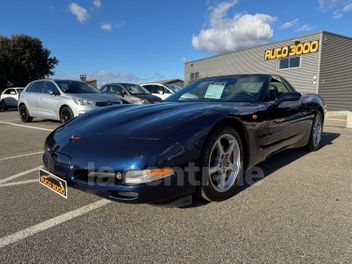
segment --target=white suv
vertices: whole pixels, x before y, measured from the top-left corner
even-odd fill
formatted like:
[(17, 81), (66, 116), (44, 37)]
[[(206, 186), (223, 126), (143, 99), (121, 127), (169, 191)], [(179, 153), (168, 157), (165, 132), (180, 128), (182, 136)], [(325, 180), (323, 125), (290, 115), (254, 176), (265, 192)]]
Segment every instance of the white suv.
[(13, 87), (5, 90), (3, 92), (0, 97), (0, 109), (2, 110), (6, 110), (9, 108), (17, 108), (17, 105), (19, 97), (21, 93), (24, 89), (23, 87)]

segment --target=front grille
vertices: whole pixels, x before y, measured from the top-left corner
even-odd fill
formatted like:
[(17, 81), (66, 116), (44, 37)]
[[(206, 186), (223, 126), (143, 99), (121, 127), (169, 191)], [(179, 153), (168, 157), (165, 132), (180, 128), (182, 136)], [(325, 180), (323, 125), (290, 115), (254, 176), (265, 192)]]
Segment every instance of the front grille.
[(103, 172), (105, 173), (99, 172), (88, 172), (88, 170), (84, 169), (80, 169), (75, 171), (74, 176), (73, 176), (75, 180), (81, 182), (85, 184), (98, 185), (96, 184), (101, 185), (103, 186), (121, 184), (122, 183), (122, 179), (117, 179), (116, 174), (115, 172)]
[(117, 104), (121, 104), (118, 102), (114, 102), (108, 101), (106, 102), (96, 102), (96, 106), (99, 107), (103, 107)]

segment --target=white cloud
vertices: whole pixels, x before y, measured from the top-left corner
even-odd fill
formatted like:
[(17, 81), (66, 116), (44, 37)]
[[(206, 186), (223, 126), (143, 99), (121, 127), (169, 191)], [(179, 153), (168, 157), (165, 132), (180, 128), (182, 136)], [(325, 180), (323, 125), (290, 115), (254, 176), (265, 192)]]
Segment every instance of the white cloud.
[(299, 23), (299, 19), (297, 18), (295, 19), (294, 19), (285, 23), (280, 26), (279, 25), (279, 29), (282, 29), (283, 30), (291, 28), (297, 26)]
[(166, 76), (160, 73), (156, 73), (148, 75), (144, 74), (126, 73), (117, 71), (99, 70), (100, 71), (88, 72), (82, 72), (78, 74), (69, 74), (65, 73), (59, 74), (54, 76), (54, 78), (61, 79), (66, 79), (79, 80), (80, 74), (84, 73), (87, 77), (87, 79), (92, 80), (97, 80), (99, 86), (107, 83), (118, 82), (144, 83), (164, 79), (171, 78), (170, 76)]
[(119, 29), (124, 27), (128, 24), (124, 21), (122, 21), (114, 25), (115, 27)]
[(87, 9), (84, 8), (80, 6), (74, 2), (72, 2), (69, 6), (69, 10), (74, 16), (75, 14), (76, 19), (81, 23), (85, 22), (88, 18), (88, 13)]
[(352, 3), (349, 3), (347, 4), (340, 9), (335, 10), (333, 13), (334, 18), (341, 18), (344, 14), (351, 13), (352, 11)]
[(94, 7), (96, 8), (100, 8), (102, 5), (102, 1), (100, 0), (94, 0), (93, 3)]
[(315, 28), (313, 27), (315, 26), (312, 26), (308, 24), (305, 24), (295, 30), (295, 32), (305, 32), (310, 31)]
[(112, 31), (112, 25), (109, 23), (102, 23), (101, 25), (101, 29), (104, 31), (108, 31), (106, 32)]
[(91, 72), (93, 73), (88, 73), (87, 75), (89, 79), (96, 79), (101, 86), (102, 84), (114, 82), (124, 82), (139, 83), (151, 81), (155, 81), (156, 80), (165, 78), (165, 76), (159, 73), (157, 73), (150, 75), (136, 74), (130, 73), (126, 73), (114, 71), (110, 71), (100, 70), (102, 71)]
[(322, 10), (330, 8), (334, 6), (339, 2), (341, 2), (341, 0), (320, 0), (318, 1), (319, 3), (320, 10), (321, 8)]
[(198, 35), (193, 35), (192, 40), (193, 47), (200, 50), (220, 53), (224, 52), (237, 50), (242, 48), (246, 48), (269, 42), (273, 35), (273, 31), (271, 24), (276, 21), (276, 18), (266, 14), (257, 14), (253, 15), (249, 14), (235, 14), (232, 18), (228, 18), (227, 15), (230, 9), (236, 5), (238, 1), (233, 1), (229, 2), (221, 2), (211, 10), (210, 19), (210, 26), (207, 28), (200, 31)]

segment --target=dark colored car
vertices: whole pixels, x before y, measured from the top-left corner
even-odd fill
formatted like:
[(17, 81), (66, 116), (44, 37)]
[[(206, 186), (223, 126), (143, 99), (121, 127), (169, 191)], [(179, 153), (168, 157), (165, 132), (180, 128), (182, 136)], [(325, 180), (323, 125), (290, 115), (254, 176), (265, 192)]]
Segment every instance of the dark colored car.
[(77, 188), (88, 189), (116, 201), (157, 203), (173, 201), (196, 194), (209, 201), (222, 201), (234, 195), (237, 187), (243, 180), (244, 172), (273, 154), (286, 149), (304, 147), (311, 151), (317, 150), (321, 142), (325, 110), (325, 106), (320, 96), (314, 94), (300, 95), (283, 77), (267, 75), (240, 75), (208, 78), (196, 81), (170, 97), (164, 103), (149, 105), (122, 105), (93, 111), (77, 118), (51, 133), (46, 140), (43, 159), (46, 170), (66, 180)]
[(149, 91), (142, 87), (136, 84), (126, 83), (110, 83), (112, 84), (108, 84), (104, 85), (100, 88), (101, 92), (107, 94), (111, 95), (115, 95), (132, 104), (148, 104), (160, 102), (161, 100), (159, 97), (152, 95)]

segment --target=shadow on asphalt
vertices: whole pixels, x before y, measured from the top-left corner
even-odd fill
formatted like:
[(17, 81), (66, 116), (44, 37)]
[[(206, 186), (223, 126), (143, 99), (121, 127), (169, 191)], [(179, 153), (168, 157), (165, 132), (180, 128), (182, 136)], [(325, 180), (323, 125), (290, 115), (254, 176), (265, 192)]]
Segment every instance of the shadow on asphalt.
[[(280, 159), (277, 154), (270, 157), (265, 161), (261, 163), (256, 166), (263, 170), (264, 175), (255, 181), (255, 180), (250, 184), (246, 183), (242, 186), (238, 187), (237, 191), (235, 195), (236, 195), (250, 187), (256, 183), (268, 177), (273, 173), (279, 169), (295, 161), (296, 160), (301, 158), (310, 152), (304, 149), (293, 149), (287, 150), (280, 152)], [(341, 134), (324, 132), (320, 149), (332, 144), (334, 140), (340, 136)], [(189, 208), (201, 206), (205, 205), (209, 203), (197, 197), (193, 197), (193, 202), (189, 205), (181, 208)]]

